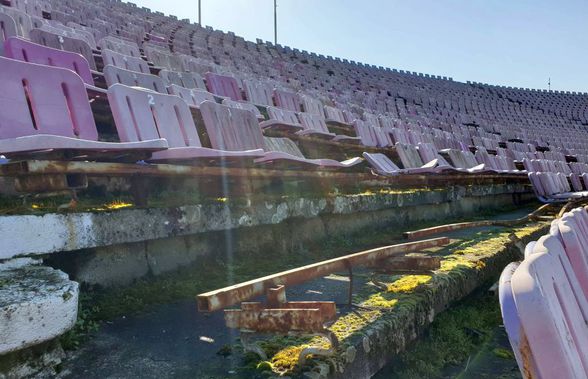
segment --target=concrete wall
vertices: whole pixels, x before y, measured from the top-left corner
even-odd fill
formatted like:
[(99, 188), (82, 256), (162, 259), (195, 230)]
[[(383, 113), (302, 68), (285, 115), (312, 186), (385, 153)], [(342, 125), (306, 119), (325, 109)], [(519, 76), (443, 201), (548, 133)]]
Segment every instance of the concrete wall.
[[(304, 250), (305, 243), (318, 241), (328, 238), (345, 236), (366, 229), (390, 228), (391, 233), (396, 233), (415, 223), (472, 216), (483, 210), (497, 209), (512, 204), (512, 193), (524, 191), (520, 186), (455, 187), (442, 191), (430, 191), (355, 195), (316, 199), (288, 199), (272, 203), (240, 203), (222, 202), (174, 208), (141, 209), (95, 214), (49, 215), (64, 231), (64, 225), (73, 225), (65, 248), (69, 253), (53, 251), (48, 263), (67, 272), (73, 279), (83, 283), (106, 286), (126, 285), (138, 278), (148, 275), (160, 275), (211, 257), (224, 256), (229, 249), (233, 255), (279, 249), (282, 254)], [(55, 250), (57, 244), (44, 247)], [(38, 246), (31, 244), (39, 251)]]

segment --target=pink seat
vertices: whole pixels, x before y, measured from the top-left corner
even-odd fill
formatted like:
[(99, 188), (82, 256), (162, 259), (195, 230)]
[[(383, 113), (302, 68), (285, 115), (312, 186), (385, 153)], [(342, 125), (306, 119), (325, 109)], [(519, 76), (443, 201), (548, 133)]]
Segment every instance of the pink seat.
[(80, 54), (87, 60), (92, 70), (96, 70), (96, 65), (93, 54), (92, 49), (86, 41), (79, 39), (60, 35), (47, 31), (39, 29), (33, 29), (30, 33), (30, 37), (33, 42), (56, 49), (68, 51)]
[(5, 56), (14, 59), (26, 62), (69, 69), (77, 73), (87, 85), (94, 85), (94, 81), (92, 75), (89, 65), (86, 59), (79, 54), (52, 48), (41, 45), (16, 37), (10, 37), (5, 43)]
[(305, 129), (296, 133), (296, 134), (304, 136), (311, 136), (334, 141), (355, 144), (361, 143), (360, 137), (354, 137), (343, 135), (337, 135), (329, 131), (324, 119), (318, 116), (309, 113), (299, 112), (298, 117), (300, 123)]
[(128, 56), (112, 50), (104, 49), (102, 52), (103, 65), (105, 66), (110, 65), (127, 70), (147, 74), (151, 73), (147, 62), (139, 57)]
[(208, 72), (205, 76), (206, 80), (206, 84), (209, 91), (210, 92), (216, 95), (230, 98), (232, 100), (236, 101), (240, 100), (244, 100), (240, 89), (237, 81), (234, 77)]
[(260, 123), (261, 129), (275, 130), (282, 131), (290, 133), (294, 133), (299, 131), (303, 129), (303, 127), (300, 123), (297, 116), (296, 112), (286, 110), (281, 108), (273, 107), (268, 107), (267, 109), (269, 120), (264, 121)]
[(273, 95), (276, 106), (290, 111), (296, 112), (300, 112), (301, 108), (300, 99), (297, 93), (283, 90), (279, 89), (274, 89)]
[(167, 93), (166, 88), (161, 78), (157, 76), (128, 70), (109, 65), (107, 65), (103, 70), (104, 77), (109, 87), (115, 84), (123, 84), (127, 86), (134, 86), (143, 88), (162, 93)]
[(585, 378), (588, 374), (588, 328), (586, 328), (588, 309), (588, 303), (581, 291), (580, 286), (574, 274), (570, 270), (565, 254), (564, 248), (555, 236), (547, 236), (541, 238), (534, 247), (534, 253), (524, 260), (512, 275), (511, 286), (517, 313), (521, 322), (525, 344), (521, 344), (520, 349), (525, 360), (519, 364), (523, 372), (530, 372), (531, 377), (546, 378)]
[(385, 155), (381, 153), (370, 153), (364, 152), (363, 156), (367, 161), (376, 173), (385, 176), (392, 176), (402, 174), (415, 174), (426, 173), (430, 172), (430, 169), (412, 168), (406, 168), (402, 169), (397, 166), (392, 160)]
[(206, 86), (203, 79), (199, 74), (191, 72), (181, 72), (166, 70), (161, 70), (158, 74), (164, 81), (167, 86), (174, 84), (185, 88), (206, 90)]
[(233, 109), (223, 105), (207, 101), (201, 104), (201, 113), (211, 144), (215, 148), (219, 148), (228, 150), (259, 149), (265, 150), (263, 157), (256, 159), (255, 162), (263, 165), (285, 163), (288, 167), (297, 166), (309, 167), (321, 169), (328, 169), (349, 168), (362, 162), (360, 158), (354, 158), (341, 162), (329, 159), (307, 159), (301, 155), (293, 155), (291, 144), (287, 152), (281, 151), (270, 151), (263, 137), (258, 120), (253, 113), (242, 109)]
[(143, 143), (115, 143), (98, 141), (98, 134), (84, 84), (79, 76), (69, 70), (28, 63), (0, 57), (0, 154), (10, 155), (45, 150), (73, 150), (87, 152), (106, 151), (119, 152), (125, 150), (159, 150), (167, 147), (167, 143), (162, 139), (148, 140)]
[(191, 107), (199, 109), (201, 103), (205, 101), (215, 101), (214, 96), (210, 92), (203, 90), (194, 88), (190, 89), (186, 88), (173, 84), (167, 88), (169, 94), (178, 96), (181, 98)]
[(12, 17), (7, 14), (0, 12), (0, 56), (5, 55), (4, 51), (5, 49), (5, 41), (10, 37), (18, 36), (16, 22)]
[(208, 162), (213, 162), (230, 158), (238, 160), (255, 158), (263, 155), (263, 151), (253, 148), (246, 151), (222, 148), (208, 148), (202, 147), (193, 118), (187, 105), (180, 97), (162, 94), (138, 88), (133, 88), (120, 84), (115, 84), (108, 88), (108, 96), (121, 140), (131, 142), (140, 141), (157, 138), (163, 138), (168, 141), (169, 149), (154, 153), (150, 160), (155, 161), (204, 160)]

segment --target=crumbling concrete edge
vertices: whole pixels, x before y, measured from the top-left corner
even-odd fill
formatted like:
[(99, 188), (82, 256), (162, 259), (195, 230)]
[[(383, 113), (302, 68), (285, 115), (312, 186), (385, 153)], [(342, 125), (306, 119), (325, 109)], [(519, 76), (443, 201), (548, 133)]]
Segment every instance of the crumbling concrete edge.
[[(477, 267), (461, 270), (457, 273), (449, 275), (449, 280), (440, 281), (438, 285), (424, 293), (413, 306), (402, 312), (394, 312), (389, 315), (384, 315), (361, 331), (359, 338), (355, 338), (338, 353), (335, 366), (317, 361), (304, 372), (302, 376), (314, 379), (370, 378), (402, 352), (426, 330), (433, 321), (436, 315), (448, 308), (453, 303), (463, 299), (472, 293), (482, 285), (490, 280), (498, 277), (502, 270), (508, 263), (517, 260), (519, 249), (511, 242), (507, 242), (500, 251), (482, 257), (479, 261), (483, 263)], [(525, 244), (538, 238), (548, 232), (550, 224), (545, 224), (526, 236), (519, 236), (521, 240)]]

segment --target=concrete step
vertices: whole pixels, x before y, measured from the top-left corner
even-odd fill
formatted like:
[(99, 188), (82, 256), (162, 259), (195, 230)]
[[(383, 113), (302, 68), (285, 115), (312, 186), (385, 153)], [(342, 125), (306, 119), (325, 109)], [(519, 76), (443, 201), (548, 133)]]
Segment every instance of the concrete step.
[(20, 258), (0, 263), (0, 356), (51, 340), (61, 335), (73, 327), (77, 317), (79, 288), (78, 283), (71, 281), (64, 272), (46, 266), (42, 266), (40, 261), (27, 258)]

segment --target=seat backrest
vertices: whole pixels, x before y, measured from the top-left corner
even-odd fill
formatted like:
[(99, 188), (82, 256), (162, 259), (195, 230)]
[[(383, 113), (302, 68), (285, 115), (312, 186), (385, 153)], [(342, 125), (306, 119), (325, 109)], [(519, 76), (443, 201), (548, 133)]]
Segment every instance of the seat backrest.
[(207, 89), (214, 94), (230, 98), (232, 100), (238, 101), (243, 99), (237, 80), (233, 77), (209, 72), (205, 74)]
[(35, 0), (11, 0), (11, 6), (29, 15), (42, 18), (43, 16), (42, 12), (43, 10), (39, 1)]
[(12, 17), (4, 13), (0, 13), (0, 56), (5, 55), (4, 50), (4, 44), (7, 39), (18, 35), (17, 30), (16, 23)]
[(245, 110), (231, 108), (227, 106), (208, 101), (204, 101), (200, 106), (200, 109), (206, 130), (213, 148), (221, 150), (240, 151), (258, 149), (266, 149), (266, 147), (260, 126), (254, 114)]
[(103, 72), (107, 85), (110, 86), (114, 84), (123, 84), (127, 86), (140, 87), (162, 93), (167, 93), (166, 88), (161, 78), (157, 76), (123, 69), (110, 65), (104, 66)]
[(15, 59), (26, 62), (70, 69), (80, 76), (85, 83), (90, 85), (94, 85), (94, 81), (87, 60), (79, 54), (71, 52), (56, 49), (37, 44), (17, 37), (10, 37), (5, 44), (5, 56), (9, 58)]
[(302, 104), (303, 112), (309, 113), (320, 117), (324, 118), (323, 104), (317, 99), (308, 95), (302, 94), (298, 94)]
[(371, 126), (365, 121), (361, 120), (356, 120), (352, 123), (356, 134), (360, 138), (363, 145), (367, 146), (374, 147), (378, 146), (378, 141), (375, 135), (370, 130)]
[(98, 42), (98, 46), (103, 50), (110, 50), (118, 53), (122, 55), (129, 56), (136, 58), (141, 58), (141, 54), (138, 45), (135, 43), (109, 36), (102, 39)]
[(298, 115), (298, 119), (300, 120), (300, 124), (306, 129), (310, 130), (314, 130), (326, 133), (330, 133), (324, 119), (316, 115), (303, 112), (299, 112)]
[(391, 161), (388, 157), (381, 153), (370, 153), (364, 152), (363, 156), (368, 162), (378, 173), (387, 174), (391, 174), (400, 170), (398, 166)]
[(196, 88), (206, 90), (206, 86), (202, 77), (198, 73), (188, 72), (182, 72), (166, 70), (160, 70), (158, 74), (164, 81), (167, 86), (174, 84), (180, 86), (191, 89)]
[(449, 166), (449, 164), (445, 158), (438, 154), (437, 150), (434, 144), (428, 143), (419, 143), (417, 149), (418, 147), (418, 152), (423, 162), (427, 163), (435, 159), (437, 159), (440, 166)]
[(289, 91), (278, 89), (274, 89), (274, 98), (276, 106), (290, 111), (299, 112), (301, 111), (300, 103), (300, 99), (297, 93)]
[(172, 85), (167, 87), (168, 93), (174, 95), (178, 96), (184, 100), (188, 105), (199, 109), (201, 103), (205, 101), (216, 101), (213, 95), (207, 91), (195, 88), (191, 89), (172, 84)]
[(423, 166), (423, 162), (417, 150), (416, 146), (409, 144), (396, 143), (395, 145), (397, 153), (402, 162), (404, 168), (419, 168)]
[(305, 158), (304, 156), (298, 147), (293, 141), (288, 138), (264, 137), (267, 152), (268, 151), (275, 151), (282, 152), (301, 158)]
[(202, 147), (193, 118), (187, 105), (182, 99), (177, 96), (158, 93), (144, 89), (131, 87), (121, 84), (114, 84), (108, 88), (108, 97), (112, 112), (121, 141), (126, 142), (135, 142), (163, 138), (167, 140), (170, 148), (185, 147)]
[(272, 98), (273, 94), (273, 91), (271, 87), (263, 83), (257, 81), (251, 80), (243, 80), (243, 85), (247, 100), (253, 104), (269, 106), (273, 106), (273, 102)]
[(80, 77), (69, 70), (28, 63), (6, 58), (0, 57), (0, 119), (0, 139), (42, 134), (48, 134), (88, 140), (98, 140), (98, 134), (84, 84)]
[(330, 120), (336, 121), (342, 123), (346, 123), (345, 118), (343, 112), (339, 109), (335, 107), (325, 105), (324, 108), (324, 113), (327, 119)]
[[(14, 8), (4, 7), (0, 6), (0, 14), (7, 15), (11, 17), (15, 24), (16, 30), (16, 34), (12, 34), (18, 36), (25, 38), (30, 38), (30, 32), (33, 28), (31, 17), (27, 14), (21, 11)], [(10, 31), (5, 23), (5, 27), (7, 31)], [(11, 21), (5, 21), (7, 24)], [(6, 35), (5, 39), (6, 38), (11, 35)], [(6, 20), (5, 16), (2, 19)]]
[(575, 275), (564, 267), (565, 261), (558, 258), (566, 256), (563, 247), (555, 236), (544, 236), (535, 244), (534, 253), (526, 258), (512, 276), (511, 283), (514, 299), (528, 345), (524, 351), (530, 354), (537, 371), (537, 377), (550, 378), (582, 378), (588, 376), (588, 332), (586, 314), (588, 310), (587, 299), (582, 295)]
[(582, 232), (581, 221), (576, 219), (570, 212), (557, 221), (558, 230), (558, 234), (565, 249), (565, 252), (569, 260), (586, 298), (588, 298), (588, 240)]
[(30, 32), (30, 39), (34, 42), (46, 46), (61, 50), (63, 50), (77, 53), (81, 55), (86, 59), (92, 70), (96, 70), (96, 65), (91, 47), (86, 41), (80, 39), (59, 35), (48, 31), (34, 28)]
[(109, 65), (127, 70), (148, 74), (150, 74), (150, 71), (148, 63), (140, 57), (136, 57), (125, 55), (115, 51), (107, 49), (101, 51), (104, 66)]
[(222, 104), (230, 107), (233, 108), (245, 110), (252, 112), (255, 116), (259, 119), (263, 117), (259, 109), (253, 104), (248, 102), (240, 101), (235, 101), (228, 99), (223, 99)]
[(281, 108), (273, 107), (268, 107), (267, 110), (269, 118), (273, 120), (277, 120), (286, 123), (296, 125), (300, 125), (300, 122), (297, 116), (296, 112), (286, 110)]

